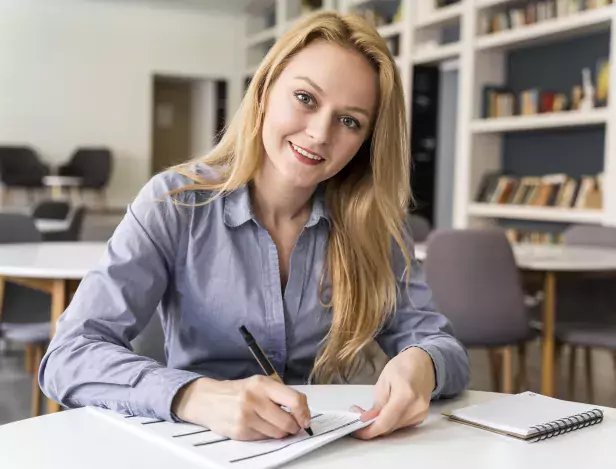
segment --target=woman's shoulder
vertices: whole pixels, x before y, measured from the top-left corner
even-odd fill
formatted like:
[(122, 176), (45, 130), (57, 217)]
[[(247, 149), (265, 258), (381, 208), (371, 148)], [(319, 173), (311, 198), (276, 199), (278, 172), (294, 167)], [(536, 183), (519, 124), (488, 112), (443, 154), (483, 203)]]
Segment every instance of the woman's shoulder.
[(213, 168), (200, 163), (191, 163), (166, 170), (154, 175), (143, 189), (151, 195), (158, 199), (162, 199), (169, 195), (176, 201), (187, 203), (198, 203), (201, 198), (209, 199), (215, 193), (202, 187), (204, 181), (212, 182), (220, 179), (220, 172)]

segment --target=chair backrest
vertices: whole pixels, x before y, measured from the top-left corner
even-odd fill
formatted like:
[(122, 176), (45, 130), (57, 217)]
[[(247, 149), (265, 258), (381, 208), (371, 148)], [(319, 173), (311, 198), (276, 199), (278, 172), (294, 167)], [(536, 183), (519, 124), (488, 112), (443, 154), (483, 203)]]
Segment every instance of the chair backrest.
[(432, 229), (429, 221), (425, 218), (419, 215), (411, 214), (409, 218), (410, 227), (413, 237), (414, 243), (421, 243), (425, 241), (428, 237)]
[(42, 238), (41, 234), (37, 229), (32, 218), (29, 215), (16, 213), (0, 213), (0, 243), (18, 243), (41, 242)]
[(65, 220), (71, 209), (70, 203), (63, 201), (46, 200), (41, 202), (34, 208), (32, 216), (34, 218)]
[(468, 347), (502, 346), (522, 341), (528, 338), (530, 331), (519, 274), (511, 247), (503, 230), (492, 229), (488, 230), (438, 230), (432, 233), (428, 239), (427, 256), (425, 262), (427, 281), (432, 290), (437, 309), (449, 318), (453, 325), (457, 338)]
[[(614, 306), (616, 302), (616, 291), (613, 277), (598, 278), (590, 277), (577, 277), (570, 278), (565, 276), (558, 281), (557, 290), (558, 320), (563, 322), (588, 323), (596, 325), (609, 325), (613, 327), (616, 323), (616, 318), (614, 314)], [(565, 245), (608, 248), (616, 249), (616, 228), (592, 225), (574, 225), (563, 232), (563, 241)]]
[[(0, 305), (1, 310), (0, 323), (21, 323), (48, 322), (50, 315), (50, 295), (27, 287), (7, 282), (4, 287), (3, 301)], [(37, 230), (33, 220), (29, 215), (10, 213), (0, 213), (0, 243), (26, 243), (42, 241), (41, 233)]]
[(73, 174), (83, 178), (83, 187), (90, 188), (102, 188), (108, 184), (112, 168), (112, 154), (110, 150), (106, 148), (94, 148), (80, 148), (76, 150), (71, 159), (70, 165), (73, 169)]
[(71, 216), (71, 219), (68, 231), (70, 236), (72, 240), (78, 241), (80, 239), (84, 220), (86, 212), (84, 206), (79, 206), (74, 208)]
[(610, 227), (591, 225), (574, 225), (563, 232), (563, 240), (565, 244), (569, 245), (602, 247), (607, 248), (616, 248), (616, 228)]
[(25, 146), (4, 146), (0, 148), (0, 178), (6, 185), (25, 186), (42, 186), (42, 178), (49, 173), (49, 168), (44, 164), (40, 160), (37, 153), (33, 148)]

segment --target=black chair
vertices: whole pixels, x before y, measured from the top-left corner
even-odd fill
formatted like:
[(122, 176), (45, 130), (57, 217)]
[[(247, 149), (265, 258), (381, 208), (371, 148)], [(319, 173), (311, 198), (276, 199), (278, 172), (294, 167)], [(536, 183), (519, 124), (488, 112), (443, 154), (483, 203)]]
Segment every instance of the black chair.
[(60, 201), (47, 200), (39, 203), (34, 209), (32, 215), (33, 219), (44, 219), (65, 220), (70, 213), (71, 207), (68, 202)]
[[(49, 294), (0, 279), (0, 337), (10, 342), (25, 344), (26, 348), (26, 370), (32, 374), (32, 416), (40, 415), (41, 399), (41, 394), (38, 384), (38, 368), (50, 337), (51, 329), (50, 317), (51, 313), (51, 299)], [(0, 243), (28, 243), (41, 241), (41, 235), (36, 228), (33, 221), (28, 215), (18, 214), (0, 213)]]
[(69, 213), (69, 227), (64, 231), (43, 233), (43, 241), (79, 241), (81, 236), (82, 229), (85, 216), (85, 208), (82, 206), (77, 206)]
[[(0, 206), (3, 202), (5, 193), (13, 189), (23, 189), (30, 190), (43, 188), (43, 177), (50, 173), (49, 167), (40, 161), (36, 151), (30, 147), (24, 146), (2, 146), (0, 149)], [(31, 196), (31, 191), (27, 193)]]
[(104, 204), (104, 191), (108, 184), (111, 175), (112, 167), (112, 153), (109, 149), (102, 147), (94, 147), (90, 148), (80, 148), (75, 151), (67, 164), (63, 165), (58, 168), (58, 174), (61, 176), (70, 176), (82, 178), (82, 182), (81, 189), (88, 189), (96, 191), (101, 199), (101, 203)]

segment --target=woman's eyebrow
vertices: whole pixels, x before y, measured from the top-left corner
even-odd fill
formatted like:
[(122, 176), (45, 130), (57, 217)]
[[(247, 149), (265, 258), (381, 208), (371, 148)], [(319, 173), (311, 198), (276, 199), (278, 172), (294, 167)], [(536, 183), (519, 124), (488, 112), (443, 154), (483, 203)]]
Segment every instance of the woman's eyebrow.
[[(312, 80), (310, 78), (303, 76), (296, 76), (295, 79), (301, 80), (306, 82), (316, 89), (320, 94), (325, 95), (324, 90)], [(358, 107), (351, 106), (343, 108), (346, 111), (352, 111), (364, 114), (366, 118), (370, 119), (370, 113), (366, 109)]]

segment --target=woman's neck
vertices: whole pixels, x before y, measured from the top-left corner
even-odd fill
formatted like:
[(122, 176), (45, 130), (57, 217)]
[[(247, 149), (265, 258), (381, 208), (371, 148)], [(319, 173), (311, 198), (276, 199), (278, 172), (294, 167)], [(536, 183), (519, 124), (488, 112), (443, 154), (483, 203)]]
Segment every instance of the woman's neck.
[(250, 186), (250, 191), (253, 208), (258, 219), (267, 226), (277, 226), (285, 223), (306, 220), (309, 216), (311, 208), (310, 200), (316, 188), (300, 188), (290, 185), (277, 176), (274, 168), (263, 168), (255, 177)]

